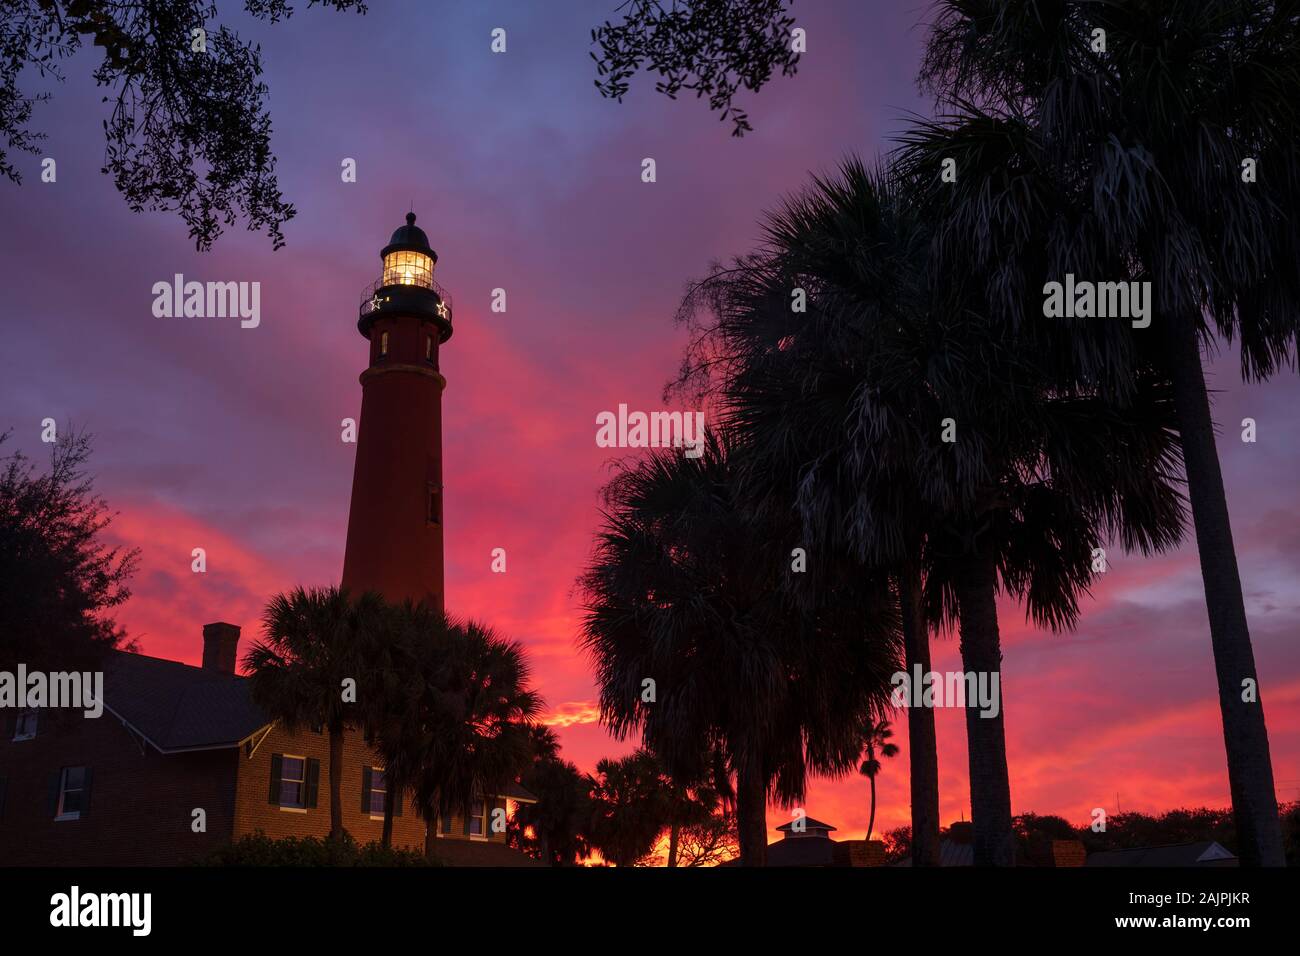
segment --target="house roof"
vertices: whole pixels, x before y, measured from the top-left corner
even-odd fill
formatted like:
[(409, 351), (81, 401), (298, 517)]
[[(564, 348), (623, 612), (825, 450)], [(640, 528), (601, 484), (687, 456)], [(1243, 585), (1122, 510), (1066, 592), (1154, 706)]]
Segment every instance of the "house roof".
[[(837, 842), (828, 836), (827, 831), (837, 829), (831, 825), (806, 816), (801, 822), (807, 825), (807, 833), (792, 833), (794, 821), (780, 826), (776, 829), (784, 832), (783, 838), (767, 845), (766, 866), (771, 867), (824, 867), (848, 865), (847, 844)], [(740, 866), (739, 857), (719, 864), (723, 866)]]
[(496, 795), (513, 800), (520, 803), (534, 804), (538, 802), (538, 798), (532, 793), (520, 784), (512, 782), (507, 785), (502, 792)]
[(162, 753), (236, 746), (270, 723), (265, 714), (251, 702), (247, 680), (237, 676), (162, 659), (115, 650), (104, 663), (104, 706)]
[[(832, 831), (838, 829), (832, 825), (822, 822), (810, 817), (804, 817), (801, 822), (807, 831), (817, 830)], [(776, 827), (776, 830), (787, 833), (792, 833), (795, 821)]]
[(1239, 861), (1231, 852), (1215, 841), (1199, 841), (1180, 844), (1112, 850), (1093, 853), (1087, 857), (1086, 866), (1115, 866), (1138, 867), (1237, 866)]

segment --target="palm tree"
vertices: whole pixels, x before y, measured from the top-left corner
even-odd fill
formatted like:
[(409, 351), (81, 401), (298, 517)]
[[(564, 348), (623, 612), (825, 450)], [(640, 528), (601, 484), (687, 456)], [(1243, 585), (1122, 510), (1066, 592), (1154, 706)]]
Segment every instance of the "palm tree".
[[(413, 606), (410, 601), (400, 605), (386, 605), (379, 626), (374, 629), (372, 642), (365, 652), (367, 665), (360, 703), (361, 719), (367, 744), (382, 753), (381, 741), (394, 735), (396, 729), (409, 713), (418, 692), (418, 684), (411, 680), (409, 669), (411, 661), (402, 637), (411, 633)], [(406, 771), (401, 754), (392, 754), (392, 760), (385, 760), (383, 821), (381, 846), (391, 847), (394, 821), (404, 789), (402, 774)]]
[(376, 736), (386, 766), (407, 789), (426, 823), (426, 856), (436, 858), (437, 821), (452, 811), (465, 811), (473, 800), (499, 792), (525, 769), (532, 757), (531, 723), (541, 709), (541, 697), (527, 686), (530, 672), (520, 644), (501, 638), (482, 624), (454, 622), (434, 606), (408, 603), (401, 608), (391, 634), (405, 679), (401, 691), (393, 695), (393, 711)]
[(535, 724), (530, 729), (532, 763), (522, 773), (520, 783), (537, 798), (537, 803), (519, 805), (511, 822), (510, 843), (518, 848), (535, 853), (550, 866), (569, 866), (588, 855), (590, 848), (586, 835), (592, 818), (589, 778), (580, 772), (574, 764), (561, 758), (558, 736), (547, 727)]
[(370, 591), (353, 600), (347, 592), (336, 587), (305, 589), (299, 587), (288, 593), (274, 596), (263, 612), (264, 638), (253, 645), (244, 657), (253, 700), (292, 734), (303, 728), (323, 727), (329, 735), (330, 837), (343, 836), (341, 789), (345, 732), (349, 723), (361, 717), (356, 703), (345, 698), (345, 687), (350, 680), (355, 688), (365, 685), (369, 664), (366, 649), (374, 645), (376, 632), (382, 627), (384, 608), (381, 597)]
[(785, 807), (803, 798), (809, 772), (837, 775), (850, 771), (858, 756), (857, 724), (888, 698), (890, 675), (897, 669), (896, 624), (882, 584), (863, 577), (828, 584), (817, 611), (803, 609), (790, 596), (792, 528), (757, 519), (744, 507), (734, 459), (740, 452), (717, 431), (709, 435), (700, 459), (686, 458), (665, 448), (626, 468), (607, 486), (605, 524), (591, 565), (581, 581), (587, 599), (582, 640), (596, 667), (603, 721), (619, 739), (640, 728), (644, 746), (658, 754), (678, 780), (704, 779), (711, 753), (722, 753), (729, 776), (733, 773), (742, 864), (764, 865), (767, 842), (766, 805), (769, 794)]
[[(703, 305), (713, 312), (711, 323), (699, 324), (688, 368), (712, 379), (729, 424), (744, 438), (752, 486), (769, 488), (777, 502), (793, 498), (809, 540), (823, 551), (846, 551), (873, 567), (890, 569), (899, 580), (900, 600), (923, 581), (925, 614), (935, 624), (959, 624), (965, 671), (993, 675), (1002, 669), (996, 598), (1000, 589), (1022, 598), (1032, 619), (1054, 629), (1072, 626), (1092, 575), (1091, 558), (1104, 533), (1144, 552), (1176, 543), (1182, 516), (1167, 398), (1158, 379), (1142, 378), (1130, 403), (1107, 402), (1092, 388), (1063, 375), (1051, 329), (1015, 329), (989, 318), (990, 311), (974, 285), (927, 280), (925, 254), (931, 239), (911, 200), (887, 171), (870, 172), (852, 160), (836, 180), (820, 180), (769, 218), (767, 246), (703, 283), (687, 310)], [(1002, 707), (987, 718), (969, 701), (966, 712), (977, 862), (1013, 865), (1014, 847)], [(945, 442), (938, 426), (946, 418), (963, 429), (959, 441)], [(807, 314), (791, 311), (791, 290), (805, 291)], [(903, 616), (924, 629), (910, 596)]]
[[(1300, 152), (1300, 10), (1290, 3), (1219, 0), (1174, 5), (1146, 0), (1125, 3), (939, 0), (923, 77), (952, 115), (918, 127), (906, 140), (906, 158), (917, 177), (929, 185), (940, 224), (936, 269), (947, 270), (960, 260), (971, 272), (983, 272), (998, 313), (1014, 317), (1040, 315), (1042, 284), (1072, 273), (1095, 280), (1150, 281), (1155, 305), (1150, 329), (1132, 329), (1127, 322), (1070, 323), (1077, 365), (1118, 392), (1128, 388), (1144, 352), (1170, 380), (1205, 591), (1236, 824), (1245, 865), (1283, 865), (1284, 858), (1262, 700), (1242, 689), (1258, 685), (1200, 349), (1215, 336), (1240, 341), (1242, 376), (1260, 380), (1293, 361), (1300, 306)], [(956, 160), (957, 181), (940, 185), (936, 171), (944, 157)]]
[(621, 867), (632, 866), (650, 855), (671, 818), (671, 797), (663, 785), (661, 764), (655, 756), (643, 748), (623, 758), (604, 758), (597, 763), (595, 777), (591, 779), (592, 819), (589, 830), (591, 843), (606, 861)]
[(893, 734), (889, 720), (881, 719), (869, 721), (863, 728), (863, 761), (859, 768), (859, 773), (870, 780), (871, 803), (869, 823), (865, 839), (869, 842), (873, 829), (877, 803), (876, 778), (882, 767), (881, 758), (891, 758), (897, 755), (899, 748), (891, 742)]

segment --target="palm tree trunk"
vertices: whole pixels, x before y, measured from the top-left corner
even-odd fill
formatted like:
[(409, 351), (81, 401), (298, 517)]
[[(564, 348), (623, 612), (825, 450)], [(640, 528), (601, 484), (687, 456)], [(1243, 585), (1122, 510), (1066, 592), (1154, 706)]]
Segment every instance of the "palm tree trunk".
[(341, 724), (329, 726), (329, 769), (330, 791), (330, 835), (335, 838), (343, 834), (341, 791), (341, 782), (343, 763), (344, 729)]
[(870, 779), (871, 798), (869, 823), (865, 838), (866, 842), (870, 841), (873, 828), (874, 828), (874, 819), (876, 811), (877, 797), (875, 777), (873, 775)]
[[(933, 708), (908, 706), (908, 721), (912, 833), (911, 840), (912, 866), (938, 866), (940, 857), (940, 832), (937, 745)], [(923, 609), (919, 565), (913, 560), (904, 565), (898, 579), (905, 662), (909, 680), (914, 680), (918, 665), (923, 675), (931, 669), (928, 626)]]
[(383, 828), (381, 840), (381, 845), (386, 849), (391, 847), (392, 839), (394, 804), (394, 782), (386, 775), (385, 784), (384, 813)]
[(982, 674), (991, 683), (991, 674), (999, 674), (997, 716), (982, 716), (978, 700), (966, 699), (966, 710), (974, 856), (975, 866), (1015, 866), (1014, 841), (1000, 680), (1001, 651), (996, 606), (996, 568), (991, 554), (979, 552), (965, 559), (955, 576), (960, 618), (960, 648), (964, 670), (978, 680)]
[(739, 850), (741, 866), (766, 866), (767, 835), (766, 818), (766, 782), (760, 757), (752, 751), (747, 759), (737, 767), (737, 784), (736, 797)]
[[(1168, 323), (1168, 355), (1207, 607), (1218, 688), (1239, 857), (1244, 866), (1285, 866), (1269, 745), (1221, 470), (1214, 438), (1214, 427), (1201, 363), (1198, 330), (1194, 321)], [(1243, 701), (1244, 681), (1250, 680), (1256, 692), (1251, 701)]]

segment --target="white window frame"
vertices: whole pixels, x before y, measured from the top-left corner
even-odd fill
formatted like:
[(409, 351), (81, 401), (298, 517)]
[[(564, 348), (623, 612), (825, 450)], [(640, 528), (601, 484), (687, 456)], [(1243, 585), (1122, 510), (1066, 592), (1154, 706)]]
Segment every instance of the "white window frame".
[[(467, 810), (467, 816), (470, 826), (470, 840), (489, 840), (488, 828), (489, 804), (485, 797), (478, 798), (483, 810), (479, 815), (472, 814), (474, 800), (471, 800), (470, 806)], [(472, 825), (475, 820), (479, 820), (481, 832), (476, 834), (472, 829)]]
[[(79, 820), (81, 814), (80, 810), (70, 811), (64, 811), (65, 798), (69, 792), (85, 793), (85, 767), (65, 767), (61, 769), (58, 801), (56, 809), (55, 822), (61, 822)], [(69, 770), (80, 769), (83, 773), (83, 781), (80, 787), (71, 790), (67, 787)]]
[[(380, 821), (384, 820), (383, 805), (383, 800), (381, 799), (379, 812), (377, 814), (374, 809), (375, 793), (386, 795), (387, 789), (387, 780), (384, 768), (371, 767), (371, 779), (370, 798), (369, 819)], [(385, 784), (385, 788), (376, 788), (374, 784), (376, 774), (382, 775)]]
[[(281, 754), (279, 809), (285, 812), (306, 813), (308, 760), (304, 755)], [(301, 787), (301, 805), (287, 805), (283, 803), (283, 786), (286, 781), (293, 783), (298, 783)], [(288, 760), (299, 760), (302, 764), (302, 778), (287, 778), (285, 774), (286, 768), (284, 763)]]

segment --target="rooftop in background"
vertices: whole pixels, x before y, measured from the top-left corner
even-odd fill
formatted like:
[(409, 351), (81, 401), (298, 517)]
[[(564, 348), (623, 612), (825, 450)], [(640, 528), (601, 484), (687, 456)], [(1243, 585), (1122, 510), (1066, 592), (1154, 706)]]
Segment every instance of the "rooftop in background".
[(1093, 853), (1087, 857), (1086, 867), (1235, 867), (1239, 865), (1238, 858), (1216, 841), (1208, 840), (1180, 844), (1112, 850)]

